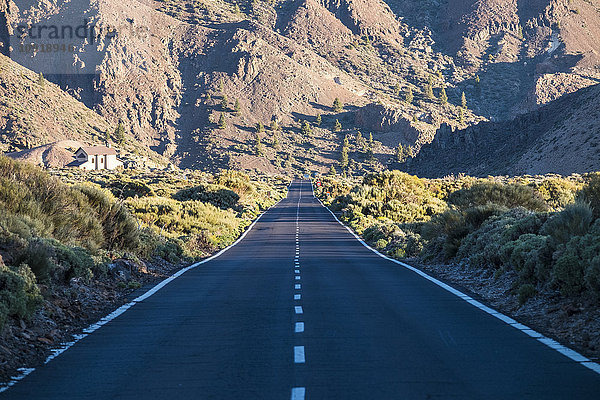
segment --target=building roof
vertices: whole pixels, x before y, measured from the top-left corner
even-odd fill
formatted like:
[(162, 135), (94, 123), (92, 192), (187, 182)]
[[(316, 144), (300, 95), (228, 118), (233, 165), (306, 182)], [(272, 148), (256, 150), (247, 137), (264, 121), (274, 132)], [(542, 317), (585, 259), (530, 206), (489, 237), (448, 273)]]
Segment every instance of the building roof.
[(104, 146), (81, 146), (76, 152), (76, 153), (80, 151), (78, 150), (83, 150), (86, 154), (91, 155), (116, 155), (117, 153), (115, 149)]

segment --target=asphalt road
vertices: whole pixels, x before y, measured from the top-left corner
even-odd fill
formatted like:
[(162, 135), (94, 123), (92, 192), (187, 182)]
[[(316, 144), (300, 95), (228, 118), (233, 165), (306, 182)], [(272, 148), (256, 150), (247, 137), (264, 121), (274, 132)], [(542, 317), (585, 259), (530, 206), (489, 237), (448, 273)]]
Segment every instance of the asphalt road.
[(407, 269), (381, 258), (363, 246), (313, 198), (309, 181), (293, 183), (288, 197), (264, 215), (240, 243), (213, 260), (189, 271), (93, 333), (0, 395), (6, 399), (443, 399), (600, 399), (599, 375)]

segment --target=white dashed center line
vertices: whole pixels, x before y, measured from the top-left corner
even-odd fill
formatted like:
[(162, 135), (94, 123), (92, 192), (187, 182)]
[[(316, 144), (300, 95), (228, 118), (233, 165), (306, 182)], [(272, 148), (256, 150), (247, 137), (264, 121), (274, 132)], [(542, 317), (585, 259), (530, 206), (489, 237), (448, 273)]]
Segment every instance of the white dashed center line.
[(305, 363), (305, 357), (304, 346), (294, 346), (294, 359), (295, 363)]
[(292, 388), (291, 396), (291, 400), (304, 400), (305, 398), (305, 388), (303, 387), (294, 387), (296, 388)]
[[(299, 251), (299, 218), (300, 206), (302, 195), (302, 181), (300, 184), (300, 191), (297, 206), (296, 218), (295, 245), (294, 268), (294, 280), (297, 282), (301, 280), (300, 272)], [(294, 364), (305, 364), (305, 350), (304, 346), (294, 346)], [(291, 400), (305, 400), (306, 387), (293, 387), (291, 391)], [(304, 322), (297, 321), (295, 322), (294, 331), (297, 335), (304, 332)], [(299, 305), (294, 306), (295, 314), (298, 315), (303, 315), (303, 310), (302, 303)], [(301, 293), (294, 293), (294, 300), (299, 302), (303, 299)], [(294, 286), (295, 290), (301, 290), (301, 284), (297, 283)]]

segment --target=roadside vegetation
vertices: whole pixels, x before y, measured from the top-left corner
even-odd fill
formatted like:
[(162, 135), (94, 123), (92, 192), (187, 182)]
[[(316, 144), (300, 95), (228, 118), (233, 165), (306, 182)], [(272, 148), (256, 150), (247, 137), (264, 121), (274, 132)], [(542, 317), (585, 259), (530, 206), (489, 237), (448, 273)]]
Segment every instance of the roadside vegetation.
[(0, 329), (9, 321), (28, 321), (43, 304), (53, 308), (46, 300), (53, 297), (54, 289), (82, 285), (93, 289), (98, 284), (132, 289), (140, 286), (134, 278), (133, 268), (148, 272), (153, 263), (167, 264), (174, 268), (178, 263), (189, 262), (207, 255), (232, 243), (258, 214), (285, 196), (287, 180), (268, 177), (251, 178), (241, 173), (225, 171), (215, 175), (169, 171), (138, 173), (134, 171), (94, 173), (83, 174), (74, 170), (55, 171), (54, 176), (36, 167), (0, 156), (0, 280)]
[(350, 226), (380, 251), (398, 259), (416, 257), (423, 263), (455, 263), (469, 266), (487, 272), (496, 279), (507, 273), (514, 277), (512, 291), (522, 304), (539, 293), (552, 293), (564, 298), (588, 298), (592, 300), (600, 299), (600, 173), (594, 173), (566, 178), (554, 176), (482, 179), (462, 176), (430, 180), (422, 179), (397, 171), (366, 175), (362, 180), (353, 182), (335, 177), (323, 177), (321, 186), (316, 191), (318, 196)]

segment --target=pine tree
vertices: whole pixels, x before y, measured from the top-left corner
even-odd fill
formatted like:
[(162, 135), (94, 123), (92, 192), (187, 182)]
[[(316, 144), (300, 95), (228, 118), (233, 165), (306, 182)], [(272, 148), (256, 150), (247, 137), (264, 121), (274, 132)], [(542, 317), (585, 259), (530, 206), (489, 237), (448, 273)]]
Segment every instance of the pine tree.
[(458, 121), (460, 125), (464, 124), (465, 120), (465, 109), (461, 107), (459, 108), (459, 112)]
[(317, 125), (315, 126), (320, 126), (322, 122), (322, 118), (321, 114), (317, 114), (315, 124)]
[(123, 123), (120, 121), (115, 129), (114, 136), (118, 145), (121, 146), (124, 144), (125, 138), (125, 129)]
[(340, 132), (342, 130), (342, 126), (338, 119), (336, 119), (333, 129), (333, 132)]
[(212, 97), (210, 93), (207, 93), (206, 98), (206, 104), (209, 105), (212, 101)]
[(111, 137), (109, 129), (107, 128), (104, 133), (104, 137), (105, 141), (107, 144), (111, 141)]
[(467, 102), (465, 93), (463, 90), (461, 97), (461, 106), (464, 108), (468, 107), (467, 106)]
[(242, 12), (241, 11), (239, 5), (236, 3), (234, 7), (234, 13), (238, 15)]
[(341, 112), (343, 109), (343, 105), (341, 101), (336, 97), (333, 103), (333, 111), (337, 113)]
[(224, 113), (221, 113), (218, 121), (218, 125), (219, 129), (224, 129), (228, 126), (227, 125), (226, 119)]
[(356, 144), (357, 148), (362, 149), (363, 147), (363, 143), (364, 139), (361, 132), (359, 131), (358, 130), (356, 137)]
[(446, 105), (448, 102), (448, 98), (447, 94), (444, 87), (443, 89), (442, 87), (440, 94), (440, 100), (443, 105)]
[(480, 78), (478, 74), (475, 79), (475, 83), (478, 84), (480, 83)]
[(280, 146), (279, 142), (278, 137), (277, 135), (274, 135), (272, 143), (273, 147), (275, 150), (279, 150)]
[(425, 95), (428, 99), (432, 100), (436, 98), (435, 97), (433, 91), (433, 84), (431, 76), (428, 78), (428, 82), (425, 89)]
[(241, 114), (241, 106), (238, 99), (236, 98), (234, 105), (234, 113), (237, 117), (238, 116)]
[(410, 105), (412, 104), (414, 97), (413, 92), (411, 87), (409, 87), (406, 92), (405, 97), (405, 102)]
[(399, 96), (400, 92), (400, 87), (399, 83), (395, 83), (395, 85), (393, 87), (393, 93), (395, 96)]
[(263, 126), (262, 122), (258, 122), (256, 125), (256, 133), (262, 133), (265, 131), (264, 124)]
[(373, 149), (374, 151), (374, 145), (372, 133), (370, 133), (369, 137), (369, 141), (367, 153), (367, 157), (370, 161), (371, 160), (374, 158), (374, 154)]
[(401, 163), (405, 162), (409, 155), (410, 150), (407, 148), (403, 147), (401, 143), (400, 142), (398, 146), (396, 149), (396, 158), (397, 162)]
[(258, 155), (260, 156), (264, 154), (264, 150), (260, 135), (257, 133), (256, 132), (255, 151), (256, 155)]
[(330, 167), (328, 174), (330, 176), (335, 176), (337, 173), (333, 164)]
[(308, 121), (304, 120), (301, 125), (301, 132), (304, 137), (308, 137), (311, 136), (312, 132), (312, 130), (310, 125)]
[(226, 95), (223, 95), (222, 98), (221, 103), (221, 107), (222, 111), (227, 111), (229, 105), (228, 100)]
[(347, 168), (349, 163), (348, 149), (347, 142), (347, 138), (344, 139), (344, 143), (342, 146), (340, 160), (340, 167), (343, 169)]
[(272, 132), (276, 132), (280, 130), (280, 128), (276, 120), (275, 119), (271, 121), (270, 125), (270, 129)]
[(219, 91), (222, 95), (224, 91), (224, 80), (225, 79), (221, 78), (219, 80)]
[(44, 87), (46, 81), (42, 73), (40, 72), (38, 75), (38, 81), (37, 83), (42, 87)]

